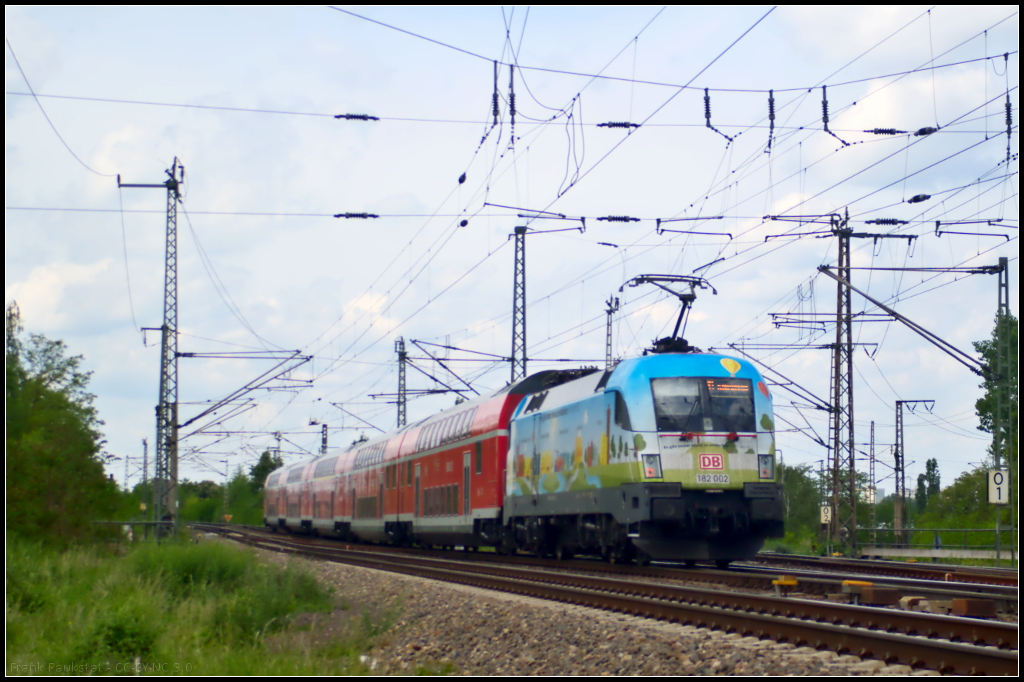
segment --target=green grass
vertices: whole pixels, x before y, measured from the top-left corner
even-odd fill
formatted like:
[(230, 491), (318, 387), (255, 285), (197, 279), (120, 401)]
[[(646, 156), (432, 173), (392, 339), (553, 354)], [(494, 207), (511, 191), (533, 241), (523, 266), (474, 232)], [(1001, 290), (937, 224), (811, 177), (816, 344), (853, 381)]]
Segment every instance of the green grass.
[(295, 615), (317, 613), (329, 618), (347, 607), (294, 564), (285, 569), (259, 564), (252, 553), (217, 543), (149, 545), (137, 547), (120, 557), (98, 548), (77, 548), (61, 552), (13, 542), (7, 545), (6, 648), (7, 674), (161, 674), (254, 675), (358, 674), (367, 672), (358, 659), (393, 619), (357, 621), (336, 638), (310, 637), (290, 625)]

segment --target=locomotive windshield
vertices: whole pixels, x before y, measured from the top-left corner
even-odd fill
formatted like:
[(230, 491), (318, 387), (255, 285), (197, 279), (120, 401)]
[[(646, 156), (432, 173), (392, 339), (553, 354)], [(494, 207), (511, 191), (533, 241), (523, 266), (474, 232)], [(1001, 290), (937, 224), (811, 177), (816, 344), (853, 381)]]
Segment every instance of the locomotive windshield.
[(735, 378), (691, 377), (675, 377), (651, 379), (658, 431), (709, 432), (717, 431), (734, 432), (752, 432), (756, 430), (754, 412), (754, 400), (751, 380)]

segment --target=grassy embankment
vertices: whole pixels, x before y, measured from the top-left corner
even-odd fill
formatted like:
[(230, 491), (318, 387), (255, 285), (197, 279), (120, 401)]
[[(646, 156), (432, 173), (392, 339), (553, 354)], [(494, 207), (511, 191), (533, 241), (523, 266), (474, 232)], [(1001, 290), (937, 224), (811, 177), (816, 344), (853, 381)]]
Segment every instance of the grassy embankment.
[(357, 674), (368, 672), (358, 658), (381, 628), (365, 619), (350, 618), (351, 627), (327, 642), (321, 637), (304, 646), (291, 621), (299, 613), (327, 614), (348, 607), (322, 588), (310, 574), (293, 565), (285, 569), (258, 564), (252, 553), (216, 543), (138, 546), (122, 557), (96, 548), (75, 549), (59, 552), (13, 541), (7, 547), (6, 600), (6, 674), (154, 674), (238, 675)]

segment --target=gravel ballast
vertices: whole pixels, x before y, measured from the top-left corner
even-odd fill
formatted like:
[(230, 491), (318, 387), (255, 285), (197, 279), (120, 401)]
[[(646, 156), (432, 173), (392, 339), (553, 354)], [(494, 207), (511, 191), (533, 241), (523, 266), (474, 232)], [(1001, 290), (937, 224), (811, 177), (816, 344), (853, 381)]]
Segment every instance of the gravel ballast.
[[(329, 615), (313, 614), (296, 619), (304, 644), (322, 644), (328, 639), (352, 632), (353, 623), (379, 623), (385, 631), (375, 634), (364, 661), (374, 674), (401, 674), (427, 672), (471, 675), (808, 675), (938, 674), (905, 666), (886, 666), (883, 662), (741, 636), (543, 600), (345, 565), (291, 558), (305, 565), (349, 607)], [(290, 559), (267, 550), (256, 551), (269, 562), (284, 563)], [(293, 637), (285, 635), (277, 646), (303, 645)]]

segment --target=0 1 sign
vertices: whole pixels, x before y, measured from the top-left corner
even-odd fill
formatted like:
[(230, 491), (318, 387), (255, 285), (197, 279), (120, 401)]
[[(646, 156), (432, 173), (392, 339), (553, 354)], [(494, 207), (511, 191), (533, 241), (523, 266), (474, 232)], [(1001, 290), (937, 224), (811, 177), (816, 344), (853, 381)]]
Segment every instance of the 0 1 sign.
[(1009, 501), (1009, 470), (1002, 470), (988, 471), (988, 500), (990, 504), (999, 505), (1007, 505)]

